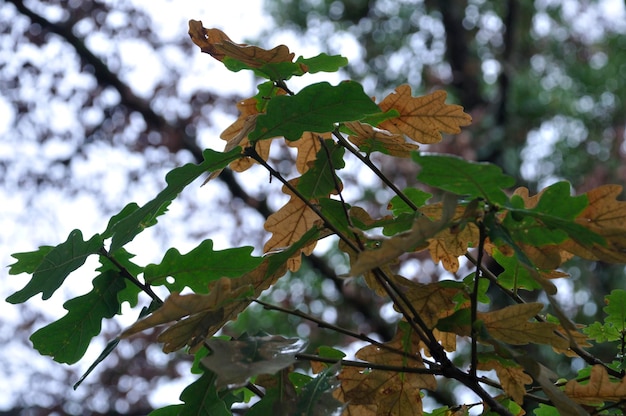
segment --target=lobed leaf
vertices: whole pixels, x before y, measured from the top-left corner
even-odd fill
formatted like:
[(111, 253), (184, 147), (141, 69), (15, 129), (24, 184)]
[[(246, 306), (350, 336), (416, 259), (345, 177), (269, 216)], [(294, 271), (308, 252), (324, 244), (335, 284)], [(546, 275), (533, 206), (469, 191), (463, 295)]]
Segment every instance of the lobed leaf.
[[(260, 265), (262, 258), (251, 256), (254, 247), (241, 247), (218, 251), (213, 250), (213, 241), (206, 240), (188, 253), (183, 255), (175, 248), (169, 249), (159, 264), (150, 264), (145, 267), (144, 278), (147, 284), (154, 285), (165, 285), (172, 292), (181, 292), (186, 286), (196, 293), (208, 293), (209, 283), (223, 277), (235, 278), (249, 272)], [(168, 276), (175, 280), (171, 283), (167, 281)]]
[(429, 144), (440, 142), (442, 137), (440, 132), (456, 134), (461, 133), (460, 126), (465, 126), (470, 124), (472, 120), (470, 116), (463, 112), (462, 106), (445, 104), (446, 92), (441, 90), (436, 91), (429, 95), (418, 97), (412, 97), (410, 85), (403, 84), (381, 101), (379, 105), (383, 112), (395, 109), (400, 115), (384, 121), (377, 126), (393, 133), (404, 134), (418, 143)]
[(41, 258), (41, 262), (35, 268), (31, 279), (24, 288), (9, 296), (6, 300), (12, 304), (22, 303), (41, 292), (44, 300), (49, 299), (70, 274), (84, 264), (88, 256), (99, 252), (103, 245), (102, 237), (97, 234), (87, 241), (84, 241), (80, 230), (73, 230), (66, 241), (51, 249), (41, 248), (36, 252), (20, 255), (22, 262), (16, 270), (27, 271), (33, 270), (36, 259)]
[(270, 100), (265, 114), (260, 115), (257, 119), (256, 129), (248, 135), (251, 141), (257, 141), (275, 137), (282, 136), (291, 141), (300, 139), (304, 132), (323, 133), (333, 131), (335, 123), (359, 120), (370, 114), (380, 112), (379, 108), (364, 91), (360, 84), (352, 82), (343, 82), (335, 86), (325, 82), (320, 82), (306, 87), (293, 96), (279, 96)]
[(233, 319), (250, 304), (252, 298), (256, 298), (286, 273), (288, 262), (293, 258), (299, 256), (303, 248), (319, 238), (319, 229), (311, 229), (296, 242), (282, 251), (264, 257), (262, 263), (254, 269), (240, 277), (229, 279), (225, 277), (210, 283), (208, 294), (184, 294), (172, 293), (159, 308), (147, 317), (133, 324), (121, 334), (119, 338), (125, 338), (144, 330), (168, 323), (175, 322), (158, 336), (158, 341), (164, 343), (163, 350), (167, 352), (173, 352), (188, 345), (193, 353), (201, 346), (204, 339), (213, 335), (229, 321)]
[(603, 366), (599, 365), (593, 365), (589, 379), (583, 383), (576, 380), (571, 380), (566, 383), (564, 393), (574, 401), (578, 403), (590, 405), (600, 405), (606, 402), (617, 402), (626, 400), (626, 377), (619, 380), (612, 380)]
[(599, 260), (614, 263), (626, 263), (626, 202), (616, 200), (623, 188), (618, 185), (603, 185), (586, 193), (589, 204), (581, 214), (576, 218), (576, 222), (604, 239), (604, 244), (599, 243), (595, 240), (589, 242), (582, 240), (568, 241), (562, 245), (563, 249), (583, 258), (593, 260)]
[(378, 152), (396, 157), (409, 157), (412, 151), (418, 150), (419, 146), (407, 142), (402, 134), (394, 134), (385, 130), (378, 129), (368, 124), (357, 122), (349, 122), (344, 125), (349, 128), (353, 134), (348, 135), (348, 139), (363, 152), (369, 155), (373, 152)]
[(9, 266), (9, 275), (15, 275), (23, 273), (33, 274), (46, 256), (55, 246), (41, 246), (38, 250), (29, 252), (15, 253), (11, 254), (11, 257), (15, 258), (17, 261)]
[(314, 199), (327, 196), (332, 193), (336, 193), (342, 190), (337, 188), (337, 183), (341, 188), (341, 180), (335, 175), (335, 170), (342, 169), (345, 165), (344, 158), (344, 148), (338, 144), (331, 140), (326, 140), (321, 146), (316, 156), (315, 161), (311, 163), (310, 169), (305, 172), (300, 178), (296, 187), (299, 192), (307, 199)]
[(523, 404), (526, 391), (525, 385), (532, 384), (533, 380), (531, 376), (524, 372), (523, 368), (513, 361), (494, 358), (496, 359), (481, 359), (478, 364), (477, 369), (486, 371), (495, 370), (501, 385), (506, 393), (518, 404)]
[[(407, 414), (416, 415), (423, 415), (421, 389), (436, 390), (437, 382), (432, 374), (403, 373), (373, 369), (365, 371), (355, 367), (344, 367), (338, 376), (341, 383), (340, 387), (334, 392), (334, 397), (347, 404), (346, 413), (351, 414), (378, 415), (382, 414), (398, 416)], [(356, 353), (356, 357), (367, 362), (392, 366), (403, 366), (416, 369), (424, 369), (423, 361), (418, 349), (419, 341), (415, 334), (411, 332), (407, 332), (400, 328), (392, 340), (385, 345), (394, 350), (384, 349), (374, 345), (369, 345), (361, 349)]]
[(126, 288), (127, 282), (119, 273), (113, 270), (107, 270), (93, 280), (93, 289), (87, 294), (72, 299), (63, 304), (68, 313), (58, 320), (38, 330), (30, 337), (34, 347), (43, 355), (49, 355), (56, 361), (62, 363), (73, 364), (83, 357), (93, 337), (99, 334), (101, 330), (101, 321), (112, 317), (120, 311), (120, 301), (117, 295)]
[[(316, 227), (321, 220), (317, 214), (298, 197), (290, 192), (288, 188), (283, 185), (283, 193), (290, 195), (290, 200), (280, 209), (268, 217), (264, 225), (265, 230), (271, 232), (272, 236), (266, 243), (264, 247), (264, 252), (267, 253), (277, 250), (288, 247), (299, 240), (308, 231)], [(289, 270), (294, 271), (298, 270), (301, 264), (301, 257), (295, 257), (289, 260)], [(307, 247), (303, 248), (303, 253), (306, 255), (310, 254), (314, 249), (316, 242), (312, 241)], [(293, 185), (298, 187), (298, 178), (289, 181)]]
[(456, 200), (449, 199), (444, 203), (441, 216), (438, 220), (432, 221), (428, 218), (424, 216), (417, 217), (414, 221), (411, 230), (404, 233), (398, 234), (391, 238), (382, 240), (378, 248), (371, 250), (365, 250), (359, 254), (351, 269), (351, 275), (357, 276), (377, 267), (385, 265), (404, 253), (413, 251), (425, 248), (428, 244), (428, 240), (433, 238), (440, 232), (451, 225), (451, 221), (455, 211), (456, 205)]

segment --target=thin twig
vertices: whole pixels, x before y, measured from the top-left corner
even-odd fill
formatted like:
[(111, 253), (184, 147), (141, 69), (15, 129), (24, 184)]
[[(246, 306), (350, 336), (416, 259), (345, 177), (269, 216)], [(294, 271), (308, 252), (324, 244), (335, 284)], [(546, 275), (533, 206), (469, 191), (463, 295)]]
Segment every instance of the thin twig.
[(360, 153), (348, 142), (338, 130), (334, 130), (333, 134), (337, 139), (339, 143), (375, 173), (378, 178), (386, 185), (414, 211), (418, 211), (418, 207), (392, 182), (383, 174), (371, 160)]
[(130, 281), (130, 282), (138, 287), (152, 298), (156, 302), (160, 305), (164, 304), (160, 298), (152, 289), (149, 285), (145, 284), (140, 281), (134, 276), (116, 259), (102, 246), (100, 249), (100, 254), (116, 266), (120, 272), (121, 276)]
[(477, 328), (474, 326), (477, 321), (478, 294), (481, 275), (481, 266), (484, 253), (484, 245), (486, 238), (486, 230), (482, 221), (478, 223), (479, 231), (479, 236), (478, 257), (476, 263), (476, 269), (474, 279), (474, 284), (471, 296), (471, 331), (471, 359), (470, 374), (476, 378), (476, 375), (478, 359), (477, 344)]

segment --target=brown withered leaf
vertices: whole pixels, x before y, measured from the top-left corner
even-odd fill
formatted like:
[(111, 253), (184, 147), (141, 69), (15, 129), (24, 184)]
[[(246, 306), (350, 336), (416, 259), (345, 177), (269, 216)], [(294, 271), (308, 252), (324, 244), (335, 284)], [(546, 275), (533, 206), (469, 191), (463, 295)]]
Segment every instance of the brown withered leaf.
[(368, 154), (377, 151), (389, 155), (397, 157), (409, 157), (411, 152), (420, 149), (418, 145), (407, 142), (402, 134), (394, 134), (388, 131), (376, 128), (368, 124), (357, 122), (349, 122), (344, 124), (355, 134), (349, 135), (348, 139), (362, 151)]
[(565, 349), (569, 348), (569, 342), (555, 333), (559, 325), (547, 322), (533, 322), (529, 321), (543, 309), (544, 305), (541, 303), (526, 303), (509, 306), (492, 312), (478, 313), (478, 319), (482, 321), (490, 336), (499, 341), (514, 345), (525, 345), (529, 343), (535, 343), (551, 345), (556, 348)]
[(460, 126), (465, 126), (470, 124), (472, 120), (470, 116), (464, 112), (461, 106), (444, 104), (447, 95), (445, 91), (439, 90), (427, 95), (419, 97), (412, 97), (410, 85), (403, 84), (382, 100), (379, 106), (383, 112), (394, 109), (401, 114), (397, 117), (383, 121), (378, 127), (389, 131), (393, 133), (404, 134), (416, 142), (426, 144), (436, 143), (442, 140), (441, 132), (453, 134), (461, 133)]
[(425, 248), (428, 244), (428, 240), (432, 238), (449, 226), (456, 210), (456, 199), (451, 196), (444, 201), (441, 215), (438, 220), (432, 221), (428, 218), (424, 216), (418, 217), (414, 220), (412, 228), (408, 231), (383, 240), (378, 248), (371, 250), (366, 250), (359, 254), (356, 262), (352, 265), (351, 272), (352, 276), (357, 276), (377, 267), (387, 264), (395, 259), (402, 254), (407, 252), (416, 251)]
[[(290, 196), (290, 200), (280, 209), (268, 217), (264, 225), (265, 230), (271, 232), (272, 236), (266, 243), (264, 247), (264, 252), (267, 253), (289, 246), (297, 241), (309, 230), (317, 225), (321, 220), (318, 215), (299, 198), (288, 190), (287, 186), (283, 186), (282, 192)], [(290, 259), (288, 263), (288, 267), (290, 271), (296, 271), (300, 268), (301, 262), (301, 256), (295, 256)], [(310, 255), (316, 244), (315, 240), (301, 251), (305, 255)], [(299, 178), (296, 178), (289, 181), (293, 186), (297, 186)]]
[(225, 33), (218, 29), (208, 29), (204, 28), (201, 21), (191, 20), (189, 22), (189, 34), (193, 43), (200, 47), (201, 51), (209, 54), (219, 61), (223, 61), (224, 55), (215, 48), (215, 44), (221, 43), (226, 41), (233, 42)]
[[(437, 386), (436, 380), (432, 374), (401, 373), (374, 369), (365, 371), (354, 367), (344, 367), (338, 376), (341, 383), (340, 387), (333, 393), (334, 397), (348, 405), (343, 414), (350, 415), (362, 414), (357, 411), (365, 410), (364, 415), (419, 415), (423, 414), (420, 390), (425, 389), (434, 390)], [(409, 368), (425, 368), (419, 352), (419, 340), (412, 334), (406, 334), (400, 327), (395, 337), (386, 345), (406, 355), (399, 354), (373, 345), (366, 346), (356, 353), (356, 357), (367, 362), (392, 366), (401, 366)]]
[(189, 20), (189, 34), (193, 42), (202, 49), (201, 51), (209, 54), (219, 61), (223, 61), (226, 56), (241, 62), (252, 68), (259, 68), (268, 63), (292, 62), (295, 54), (290, 52), (286, 45), (280, 45), (270, 50), (263, 49), (255, 46), (234, 43), (225, 33), (218, 29), (207, 29), (203, 27), (201, 21)]
[(302, 174), (306, 172), (314, 161), (316, 160), (317, 154), (321, 148), (321, 140), (331, 139), (332, 137), (331, 133), (318, 134), (318, 133), (305, 132), (299, 140), (293, 141), (285, 141), (289, 147), (293, 147), (297, 149), (296, 167), (299, 173)]
[(574, 401), (581, 404), (592, 405), (601, 405), (605, 402), (617, 402), (626, 399), (626, 377), (619, 380), (612, 380), (603, 366), (599, 365), (592, 366), (589, 380), (584, 383), (573, 380), (568, 381), (564, 390), (565, 394)]
[(521, 405), (523, 403), (526, 392), (525, 385), (532, 384), (533, 380), (531, 376), (524, 372), (524, 369), (516, 363), (512, 362), (508, 365), (499, 360), (489, 360), (487, 361), (478, 363), (477, 369), (486, 371), (495, 370), (499, 380), (505, 392), (517, 403)]
[(213, 335), (228, 322), (232, 320), (250, 304), (250, 299), (257, 297), (285, 274), (287, 269), (285, 264), (270, 270), (271, 256), (267, 256), (263, 261), (260, 266), (238, 278), (231, 279), (225, 278), (212, 282), (207, 295), (173, 293), (167, 298), (162, 306), (149, 316), (137, 322), (128, 328), (120, 336), (125, 338), (149, 328), (175, 322), (160, 334), (157, 340), (164, 343), (163, 352), (170, 352), (176, 351), (187, 345), (192, 353), (200, 347), (204, 339)]
[(135, 323), (121, 334), (122, 339), (144, 330), (178, 320), (183, 319), (168, 329), (170, 337), (164, 335), (166, 331), (159, 336), (159, 340), (165, 343), (163, 350), (167, 352), (175, 351), (186, 345), (192, 345), (202, 341), (197, 338), (207, 336), (210, 328), (223, 321), (225, 315), (232, 315), (232, 310), (239, 309), (236, 305), (240, 303), (242, 296), (252, 295), (253, 287), (249, 284), (233, 286), (233, 279), (221, 278), (211, 284), (209, 294), (188, 294), (182, 295), (175, 292), (168, 297), (160, 308), (147, 317)]

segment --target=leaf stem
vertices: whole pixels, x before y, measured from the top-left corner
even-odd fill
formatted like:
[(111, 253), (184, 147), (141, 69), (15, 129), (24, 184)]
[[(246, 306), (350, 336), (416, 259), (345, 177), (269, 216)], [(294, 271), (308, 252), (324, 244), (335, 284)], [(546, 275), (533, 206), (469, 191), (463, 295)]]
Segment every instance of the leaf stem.
[(251, 145), (244, 150), (244, 155), (251, 157), (266, 169), (267, 169), (271, 176), (276, 178), (296, 196), (304, 202), (314, 213), (320, 217), (324, 223), (324, 226), (331, 230), (353, 250), (356, 252), (360, 252), (361, 250), (354, 242), (344, 235), (321, 211), (317, 206), (305, 197), (288, 181), (278, 172), (269, 165), (258, 153)]
[(156, 302), (160, 305), (162, 305), (163, 301), (152, 289), (148, 284), (145, 284), (140, 281), (128, 271), (128, 269), (124, 266), (110, 253), (102, 246), (100, 249), (100, 254), (112, 263), (117, 267), (122, 277), (130, 281), (130, 282), (138, 287), (152, 298)]
[(421, 374), (443, 375), (442, 371), (425, 368), (419, 368), (400, 366), (392, 366), (362, 361), (347, 360), (328, 357), (322, 357), (317, 355), (302, 353), (295, 354), (296, 359), (301, 360), (321, 362), (332, 364), (340, 363), (340, 365), (345, 366), (371, 369), (394, 372)]
[[(398, 354), (411, 359), (416, 359), (416, 357), (403, 351), (394, 348), (384, 343), (377, 341), (370, 337), (362, 333), (357, 333), (341, 327), (334, 325), (302, 312), (298, 310), (292, 310), (268, 303), (258, 299), (252, 299), (252, 301), (262, 305), (267, 310), (273, 310), (302, 318), (317, 324), (320, 328), (324, 328), (353, 337), (369, 343), (387, 351)], [(434, 367), (437, 364), (422, 360), (421, 360)]]
[(418, 211), (418, 207), (392, 182), (386, 177), (370, 159), (364, 156), (353, 147), (337, 129), (332, 133), (337, 139), (339, 143), (375, 173), (378, 178), (386, 185), (414, 211)]

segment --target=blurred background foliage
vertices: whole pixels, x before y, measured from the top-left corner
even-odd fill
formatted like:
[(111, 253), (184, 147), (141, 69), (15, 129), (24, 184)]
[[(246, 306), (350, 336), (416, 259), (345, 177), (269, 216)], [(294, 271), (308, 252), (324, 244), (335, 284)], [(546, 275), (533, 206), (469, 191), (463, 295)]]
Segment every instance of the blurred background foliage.
[[(236, 117), (234, 103), (254, 94), (254, 80), (241, 73), (230, 79), (223, 68), (219, 78), (206, 70), (212, 64), (193, 47), (186, 34), (186, 20), (220, 12), (212, 5), (197, 8), (194, 15), (182, 16), (173, 2), (73, 1), (6, 1), (0, 4), (0, 177), (5, 228), (0, 239), (5, 264), (12, 262), (8, 254), (62, 241), (72, 227), (99, 233), (109, 217), (130, 201), (144, 202), (162, 187), (164, 174), (176, 165), (200, 159), (203, 147), (222, 148), (218, 133)], [(440, 88), (448, 91), (450, 101), (463, 105), (475, 122), (462, 133), (423, 150), (452, 153), (474, 160), (494, 162), (533, 191), (565, 178), (580, 193), (604, 183), (626, 183), (626, 20), (623, 3), (606, 1), (542, 0), (532, 2), (472, 0), (265, 0), (258, 33), (248, 39), (234, 39), (269, 47), (283, 41), (298, 54), (298, 47), (347, 56), (351, 64), (342, 75), (362, 82), (369, 94), (381, 97), (403, 82), (411, 85), (416, 95)], [(14, 392), (0, 404), (8, 414), (145, 414), (163, 398), (163, 390), (177, 391), (188, 382), (189, 359), (181, 354), (162, 356), (151, 333), (124, 344), (74, 393), (70, 387), (90, 362), (76, 368), (61, 367), (29, 350), (28, 334), (63, 313), (60, 298), (56, 310), (35, 302), (21, 308), (2, 306), (1, 390)], [(137, 262), (157, 262), (168, 247), (175, 246), (184, 252), (206, 238), (214, 238), (221, 247), (245, 244), (260, 247), (266, 238), (261, 221), (285, 200), (275, 185), (253, 173), (234, 176), (227, 170), (216, 182), (186, 191), (150, 235), (136, 244)], [(343, 281), (339, 276), (347, 271), (346, 259), (325, 243), (297, 275), (285, 278), (265, 297), (271, 303), (309, 313), (321, 319), (384, 339), (391, 337), (395, 317), (387, 301), (373, 296), (358, 280)], [(624, 266), (573, 262), (566, 268), (572, 277), (559, 285), (565, 310), (587, 323), (602, 317), (602, 297), (624, 279)], [(256, 304), (224, 331), (233, 335), (256, 330), (311, 338), (311, 345), (349, 345), (352, 340), (281, 313), (264, 311)], [(384, 213), (390, 194), (363, 172), (347, 169), (342, 172), (348, 199), (364, 202), (374, 213)], [(399, 271), (423, 282), (444, 278), (462, 279), (469, 271), (465, 267), (454, 277), (421, 256), (410, 257)], [(415, 183), (415, 165), (377, 158), (383, 172), (402, 187)], [(285, 149), (274, 149), (271, 161), (288, 174), (293, 154)], [(106, 325), (103, 340), (93, 349), (95, 355), (128, 321)], [(456, 404), (453, 386), (447, 386), (437, 396), (441, 404)], [(88, 274), (76, 278), (76, 293), (64, 293), (68, 297), (89, 290), (83, 285), (93, 277)], [(9, 291), (23, 286), (18, 277), (5, 278)], [(609, 362), (615, 351), (594, 351)], [(567, 361), (550, 365), (571, 366)]]

